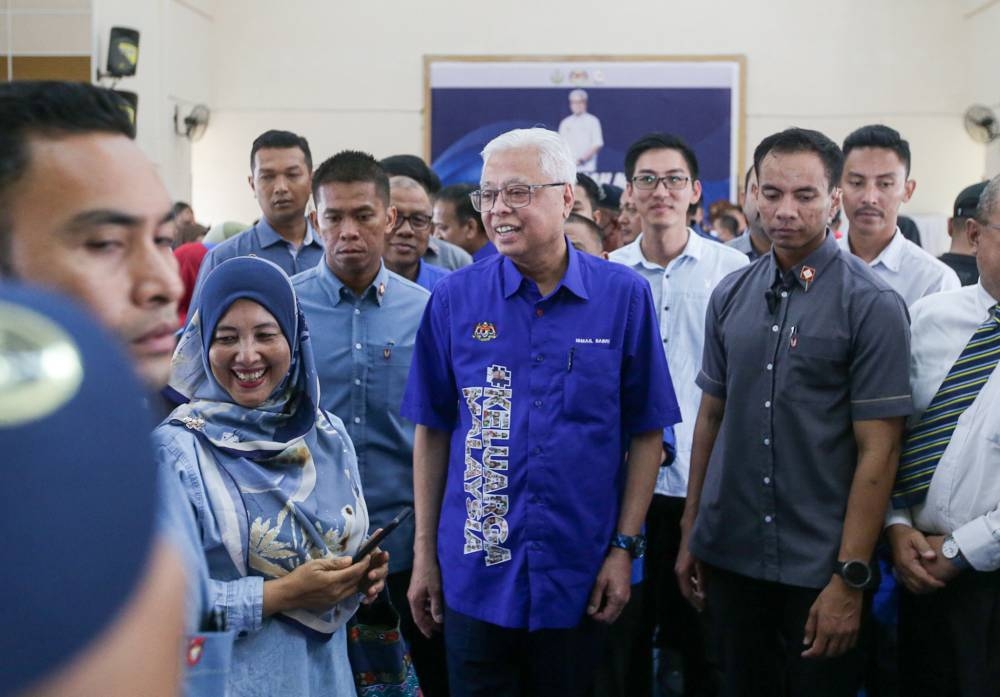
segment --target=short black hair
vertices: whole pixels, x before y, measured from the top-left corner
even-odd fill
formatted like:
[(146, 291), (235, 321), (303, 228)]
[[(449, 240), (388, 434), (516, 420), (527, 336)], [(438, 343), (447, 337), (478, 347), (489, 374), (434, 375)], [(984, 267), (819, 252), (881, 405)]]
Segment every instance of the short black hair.
[(181, 213), (187, 210), (192, 210), (191, 205), (186, 202), (182, 201), (176, 201), (173, 205), (171, 211), (171, 216), (175, 218)]
[(733, 216), (727, 214), (723, 214), (716, 217), (715, 221), (721, 226), (723, 227), (734, 237), (738, 236), (740, 232), (739, 221)]
[(586, 217), (576, 213), (570, 213), (565, 221), (564, 225), (573, 223), (582, 224), (587, 228), (589, 232), (593, 234), (599, 244), (603, 245), (604, 233), (600, 226), (594, 221)]
[(697, 180), (699, 176), (698, 163), (695, 153), (681, 137), (672, 134), (657, 132), (645, 135), (631, 145), (628, 150), (625, 157), (625, 169), (626, 177), (630, 182), (634, 174), (636, 162), (643, 153), (650, 150), (667, 149), (678, 151), (685, 159), (692, 181)]
[(124, 99), (111, 90), (84, 83), (56, 81), (14, 81), (0, 84), (0, 275), (12, 275), (11, 263), (10, 236), (13, 223), (3, 212), (7, 207), (5, 199), (9, 191), (26, 173), (30, 164), (29, 141), (32, 137), (57, 139), (65, 136), (99, 133), (124, 136), (134, 140), (135, 129), (128, 112), (128, 106)]
[(909, 176), (911, 164), (911, 154), (909, 144), (895, 129), (881, 124), (865, 125), (854, 131), (845, 138), (842, 149), (845, 159), (855, 148), (881, 148), (890, 150), (896, 154), (905, 167), (906, 176)]
[(348, 183), (369, 182), (374, 184), (376, 193), (386, 207), (390, 205), (390, 185), (387, 173), (371, 154), (360, 151), (344, 150), (327, 159), (317, 167), (312, 177), (312, 190), (314, 201), (319, 202), (318, 193), (321, 186), (330, 183)]
[(751, 165), (746, 172), (744, 178), (744, 192), (747, 193), (749, 192), (749, 181), (751, 174), (755, 174), (755, 166)]
[(442, 188), (435, 196), (435, 201), (449, 202), (453, 204), (456, 217), (464, 224), (470, 219), (474, 219), (481, 233), (485, 234), (485, 228), (480, 213), (475, 210), (472, 204), (470, 194), (479, 188), (476, 184), (459, 183)]
[(393, 155), (382, 159), (379, 163), (390, 177), (395, 176), (406, 176), (416, 181), (423, 186), (428, 195), (434, 197), (440, 189), (442, 185), (439, 177), (427, 164), (423, 159), (415, 155), (403, 154)]
[(312, 170), (312, 156), (307, 140), (303, 137), (288, 131), (272, 129), (264, 132), (256, 138), (253, 142), (250, 154), (250, 167), (252, 172), (255, 165), (255, 155), (259, 150), (272, 148), (279, 149), (298, 148), (303, 152), (307, 169)]
[(601, 195), (601, 190), (599, 186), (591, 177), (584, 173), (578, 172), (576, 176), (576, 184), (583, 188), (591, 204), (591, 209), (597, 209)]
[(826, 136), (818, 131), (794, 127), (771, 135), (762, 140), (754, 152), (754, 168), (759, 182), (761, 162), (771, 152), (782, 153), (812, 152), (820, 158), (828, 179), (828, 190), (832, 191), (834, 187), (839, 185), (843, 167), (844, 157), (839, 146)]

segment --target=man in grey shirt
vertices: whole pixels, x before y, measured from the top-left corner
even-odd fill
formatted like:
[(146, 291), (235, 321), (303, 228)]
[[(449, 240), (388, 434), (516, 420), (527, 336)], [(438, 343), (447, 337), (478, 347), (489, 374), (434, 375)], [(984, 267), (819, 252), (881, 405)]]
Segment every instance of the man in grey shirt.
[(707, 601), (720, 625), (720, 662), (726, 667), (721, 694), (736, 696), (787, 694), (798, 695), (856, 695), (863, 657), (857, 643), (865, 604), (863, 590), (872, 585), (870, 562), (890, 493), (903, 419), (910, 412), (908, 319), (902, 299), (859, 260), (840, 248), (826, 228), (844, 160), (839, 147), (819, 132), (791, 129), (765, 138), (754, 153), (758, 184), (754, 190), (763, 226), (775, 247), (756, 263), (730, 274), (714, 290), (707, 313), (704, 358), (697, 382), (704, 392), (695, 428), (687, 503), (682, 523), (682, 543), (676, 569), (683, 593), (699, 608)]

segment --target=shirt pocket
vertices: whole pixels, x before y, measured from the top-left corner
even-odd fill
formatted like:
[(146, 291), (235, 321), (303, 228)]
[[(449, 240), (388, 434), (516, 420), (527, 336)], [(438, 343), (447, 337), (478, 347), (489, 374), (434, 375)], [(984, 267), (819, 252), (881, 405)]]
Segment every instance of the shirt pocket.
[(385, 404), (390, 413), (399, 413), (405, 389), (413, 353), (413, 346), (386, 345), (377, 347), (374, 360), (377, 371), (384, 374), (382, 398), (386, 400)]
[(620, 351), (611, 347), (601, 347), (584, 345), (571, 347), (567, 360), (563, 394), (564, 400), (564, 414), (578, 421), (607, 422), (608, 412), (619, 413), (621, 358)]
[(849, 341), (842, 339), (797, 334), (793, 336), (794, 346), (790, 343), (788, 353), (789, 368), (783, 397), (792, 401), (807, 402), (828, 402), (833, 401), (846, 392), (849, 386)]

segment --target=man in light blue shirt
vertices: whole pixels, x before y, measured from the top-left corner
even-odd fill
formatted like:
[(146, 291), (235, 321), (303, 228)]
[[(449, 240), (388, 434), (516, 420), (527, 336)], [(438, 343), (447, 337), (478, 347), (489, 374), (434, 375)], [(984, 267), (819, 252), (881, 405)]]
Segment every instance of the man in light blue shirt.
[(693, 234), (687, 225), (687, 207), (698, 202), (701, 195), (697, 161), (693, 151), (676, 135), (653, 133), (633, 143), (626, 155), (625, 164), (628, 192), (641, 218), (643, 234), (632, 243), (611, 253), (610, 260), (631, 267), (649, 282), (658, 314), (660, 335), (683, 419), (676, 427), (676, 455), (672, 465), (661, 467), (647, 521), (649, 552), (646, 570), (651, 619), (660, 626), (661, 642), (681, 655), (687, 687), (691, 695), (710, 687), (715, 679), (706, 654), (700, 620), (680, 594), (672, 569), (680, 540), (680, 520), (684, 507), (695, 419), (702, 393), (695, 383), (703, 351), (705, 315), (712, 290), (725, 275), (749, 263), (744, 253)]
[(392, 176), (390, 180), (390, 202), (396, 213), (395, 223), (386, 235), (383, 257), (385, 265), (392, 271), (430, 291), (438, 281), (449, 272), (445, 269), (427, 262), (422, 258), (427, 249), (432, 229), (432, 204), (427, 190), (418, 181), (406, 176)]
[(262, 217), (255, 225), (211, 249), (204, 258), (197, 279), (190, 306), (196, 306), (204, 279), (216, 266), (233, 257), (255, 255), (274, 262), (290, 276), (314, 267), (323, 258), (323, 245), (304, 214), (311, 194), (312, 159), (308, 143), (305, 138), (286, 131), (269, 130), (258, 137), (252, 145), (250, 158), (251, 174), (248, 180), (261, 209)]
[[(316, 208), (311, 221), (325, 243), (325, 256), (316, 266), (292, 279), (311, 334), (320, 386), (320, 406), (343, 419), (355, 448), (372, 529), (385, 526), (402, 508), (413, 505), (412, 457), (414, 425), (400, 416), (400, 406), (410, 364), (416, 332), (430, 293), (389, 270), (382, 262), (386, 241), (396, 222), (396, 209), (389, 205), (389, 181), (382, 167), (368, 154), (346, 150), (321, 163), (312, 178)], [(445, 693), (443, 646), (439, 637), (428, 641), (413, 626), (406, 597), (413, 557), (414, 526), (412, 517), (380, 545), (390, 553), (389, 593), (402, 618), (402, 633), (411, 646), (417, 672), (428, 696)]]

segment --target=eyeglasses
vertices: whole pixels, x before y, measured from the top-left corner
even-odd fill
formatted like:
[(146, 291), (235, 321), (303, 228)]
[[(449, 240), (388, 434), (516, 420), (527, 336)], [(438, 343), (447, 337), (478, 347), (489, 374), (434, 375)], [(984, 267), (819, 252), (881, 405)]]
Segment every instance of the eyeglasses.
[(680, 190), (685, 188), (691, 177), (680, 175), (667, 175), (662, 177), (650, 174), (634, 175), (631, 180), (634, 186), (641, 190), (655, 190), (662, 181), (668, 190)]
[(489, 212), (495, 204), (498, 194), (502, 196), (504, 203), (512, 209), (525, 207), (531, 204), (532, 194), (536, 189), (560, 186), (565, 186), (564, 182), (542, 184), (512, 184), (500, 189), (479, 189), (470, 193), (470, 197), (474, 210), (481, 212)]
[(404, 223), (408, 221), (412, 230), (417, 233), (428, 231), (432, 225), (432, 217), (419, 213), (415, 213), (410, 215), (397, 215), (395, 223), (392, 229), (394, 232), (400, 229)]

